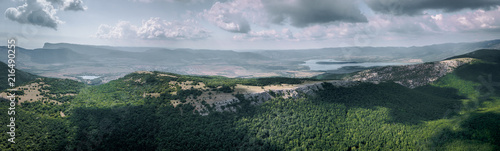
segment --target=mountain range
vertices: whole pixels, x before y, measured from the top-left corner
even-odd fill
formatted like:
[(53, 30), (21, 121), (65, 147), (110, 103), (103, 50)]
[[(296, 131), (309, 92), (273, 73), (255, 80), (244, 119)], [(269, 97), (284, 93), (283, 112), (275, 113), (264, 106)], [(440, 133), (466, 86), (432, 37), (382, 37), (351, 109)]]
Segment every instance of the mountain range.
[[(310, 77), (326, 73), (350, 73), (366, 69), (358, 67), (346, 67), (341, 71), (314, 71), (304, 64), (305, 61), (317, 59), (332, 59), (347, 62), (385, 62), (408, 63), (418, 63), (438, 61), (454, 56), (467, 53), (479, 49), (500, 49), (500, 39), (480, 42), (439, 44), (427, 46), (413, 47), (351, 47), (293, 50), (259, 50), (246, 52), (227, 50), (203, 50), (136, 47), (117, 47), (84, 45), (64, 43), (46, 43), (41, 49), (24, 49), (18, 46), (18, 68), (42, 76), (58, 78), (67, 78), (93, 84), (101, 84), (117, 79), (135, 71), (158, 71), (194, 75), (216, 75), (230, 77), (269, 77), (273, 76), (290, 77)], [(81, 76), (98, 76), (98, 80), (89, 81), (81, 78)], [(7, 47), (0, 47), (0, 52), (7, 52)], [(7, 58), (0, 59), (1, 62), (6, 62)]]

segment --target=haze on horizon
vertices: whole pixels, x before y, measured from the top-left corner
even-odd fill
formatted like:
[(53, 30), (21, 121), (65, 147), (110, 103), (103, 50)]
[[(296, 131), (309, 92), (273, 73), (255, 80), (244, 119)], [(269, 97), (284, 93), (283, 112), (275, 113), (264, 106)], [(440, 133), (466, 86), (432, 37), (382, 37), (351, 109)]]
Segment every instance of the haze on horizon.
[(129, 0), (125, 1), (113, 0), (106, 1), (88, 0), (2, 0), (0, 4), (0, 10), (4, 10), (0, 31), (2, 37), (18, 37), (20, 47), (31, 48), (40, 48), (45, 43), (70, 43), (94, 45), (179, 48), (248, 50), (255, 49), (299, 49), (352, 46), (418, 46), (445, 43), (482, 41), (500, 38), (500, 0), (477, 0), (473, 2), (466, 0), (423, 0), (419, 1), (403, 0), (358, 0), (354, 1), (340, 0), (319, 0), (315, 1), (299, 0), (268, 1), (262, 0)]

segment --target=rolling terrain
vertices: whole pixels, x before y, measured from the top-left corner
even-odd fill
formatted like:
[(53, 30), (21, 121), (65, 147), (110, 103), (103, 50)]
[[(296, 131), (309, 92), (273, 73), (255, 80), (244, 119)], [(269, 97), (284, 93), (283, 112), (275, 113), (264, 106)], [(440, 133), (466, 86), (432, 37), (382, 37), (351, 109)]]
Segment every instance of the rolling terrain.
[[(27, 83), (19, 94), (20, 98), (16, 116), (16, 139), (18, 143), (14, 145), (4, 142), (0, 143), (0, 148), (7, 150), (197, 150), (201, 148), (208, 150), (421, 150), (500, 150), (500, 94), (497, 90), (500, 86), (500, 50), (483, 49), (439, 61), (413, 65), (381, 67), (350, 74), (321, 76), (326, 78), (291, 78), (281, 77), (259, 78), (230, 78), (219, 76), (196, 76), (162, 72), (151, 72), (147, 71), (135, 72), (101, 85), (91, 86), (72, 80), (40, 77)], [(8, 101), (1, 101), (0, 112), (7, 112)], [(6, 116), (0, 116), (0, 124), (8, 125)], [(1, 130), (6, 132), (8, 127), (2, 126)], [(7, 139), (8, 135), (1, 135), (2, 139)]]
[[(454, 43), (415, 47), (350, 47), (296, 50), (257, 50), (253, 51), (211, 50), (176, 49), (137, 47), (118, 47), (83, 45), (63, 43), (46, 43), (41, 49), (25, 49), (18, 47), (18, 68), (31, 73), (47, 77), (72, 79), (95, 85), (109, 82), (136, 71), (157, 71), (191, 75), (215, 75), (229, 77), (244, 77), (248, 78), (280, 76), (285, 77), (310, 77), (320, 75), (324, 73), (350, 73), (368, 69), (373, 67), (363, 67), (349, 66), (342, 68), (342, 71), (329, 70), (323, 71), (314, 71), (302, 64), (306, 61), (314, 59), (332, 59), (344, 62), (383, 62), (406, 63), (418, 63), (440, 61), (447, 58), (467, 53), (479, 49), (500, 49), (500, 39), (487, 41), (468, 43)], [(79, 76), (100, 76), (95, 80), (85, 80)], [(0, 52), (7, 52), (7, 47), (0, 47)], [(6, 63), (6, 58), (0, 60)]]

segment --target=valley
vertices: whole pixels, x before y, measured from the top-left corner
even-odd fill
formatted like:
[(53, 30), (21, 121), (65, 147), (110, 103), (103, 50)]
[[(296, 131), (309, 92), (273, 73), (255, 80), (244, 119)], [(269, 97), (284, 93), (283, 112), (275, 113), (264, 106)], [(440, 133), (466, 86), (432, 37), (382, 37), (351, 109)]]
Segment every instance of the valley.
[[(47, 77), (72, 79), (94, 85), (102, 84), (119, 78), (136, 71), (158, 71), (190, 75), (214, 75), (237, 78), (274, 77), (272, 76), (305, 78), (316, 76), (326, 73), (345, 74), (372, 68), (378, 66), (412, 64), (417, 63), (439, 61), (454, 56), (470, 52), (479, 49), (500, 49), (500, 40), (492, 40), (479, 42), (443, 44), (417, 47), (350, 47), (294, 50), (265, 50), (247, 51), (178, 49), (153, 48), (141, 47), (118, 47), (83, 45), (64, 43), (47, 43), (40, 49), (26, 49), (19, 47), (17, 56), (18, 64), (17, 68), (38, 75)], [(316, 64), (314, 60), (333, 60), (360, 64), (343, 65), (331, 64)], [(81, 78), (80, 76), (100, 76), (91, 80)], [(7, 47), (0, 47), (0, 52), (7, 52)], [(7, 62), (5, 58), (0, 61)]]

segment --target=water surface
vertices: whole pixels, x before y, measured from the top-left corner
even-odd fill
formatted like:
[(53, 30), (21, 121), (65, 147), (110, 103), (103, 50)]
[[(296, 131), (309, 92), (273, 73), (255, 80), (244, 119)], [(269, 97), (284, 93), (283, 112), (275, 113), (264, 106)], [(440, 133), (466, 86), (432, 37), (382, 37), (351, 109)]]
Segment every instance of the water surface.
[(365, 67), (365, 68), (369, 67), (386, 66), (397, 65), (401, 65), (414, 64), (412, 63), (392, 62), (359, 62), (345, 61), (341, 61), (330, 59), (312, 59), (314, 60), (309, 60), (305, 61), (305, 63), (300, 65), (309, 66), (310, 70), (317, 71), (321, 71), (338, 70), (342, 68), (343, 67)]

